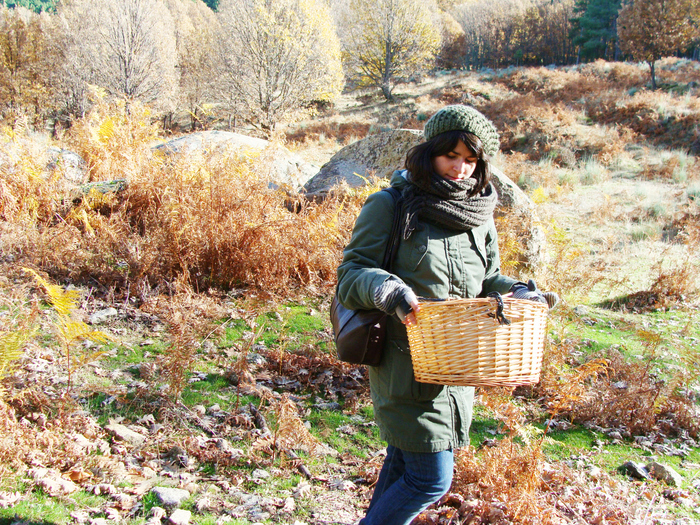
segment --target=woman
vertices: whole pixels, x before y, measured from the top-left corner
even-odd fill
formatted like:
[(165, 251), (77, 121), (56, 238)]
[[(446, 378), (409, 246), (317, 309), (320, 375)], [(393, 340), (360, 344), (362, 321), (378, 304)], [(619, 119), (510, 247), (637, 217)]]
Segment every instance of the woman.
[[(474, 392), (472, 387), (444, 386), (419, 383), (414, 378), (405, 325), (414, 322), (419, 307), (417, 297), (440, 299), (484, 296), (490, 292), (513, 293), (513, 297), (547, 302), (546, 296), (535, 289), (501, 274), (496, 230), (492, 216), (498, 197), (490, 181), (490, 158), (499, 150), (499, 137), (494, 125), (478, 111), (463, 104), (443, 108), (427, 121), (424, 131), (425, 141), (408, 152), (404, 170), (394, 172), (390, 184), (400, 190), (401, 238), (392, 274), (379, 268), (390, 233), (394, 211), (393, 198), (386, 192), (378, 192), (368, 198), (358, 218), (338, 272), (338, 300), (350, 309), (378, 308), (391, 315), (382, 361), (377, 367), (369, 367), (370, 384), (375, 416), (382, 438), (388, 443), (387, 454), (366, 515), (360, 523), (366, 525), (408, 525), (413, 518), (447, 492), (451, 485), (454, 461), (453, 449), (468, 445)], [(547, 294), (554, 302), (556, 294)]]

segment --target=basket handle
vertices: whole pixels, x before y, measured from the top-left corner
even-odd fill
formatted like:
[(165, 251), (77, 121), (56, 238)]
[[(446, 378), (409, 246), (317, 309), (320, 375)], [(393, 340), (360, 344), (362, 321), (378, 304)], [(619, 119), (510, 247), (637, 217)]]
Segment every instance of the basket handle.
[(503, 300), (501, 294), (495, 291), (487, 294), (487, 297), (495, 299), (497, 303), (496, 311), (495, 314), (491, 313), (486, 314), (490, 317), (495, 317), (500, 325), (510, 325), (511, 321), (503, 315), (504, 305)]

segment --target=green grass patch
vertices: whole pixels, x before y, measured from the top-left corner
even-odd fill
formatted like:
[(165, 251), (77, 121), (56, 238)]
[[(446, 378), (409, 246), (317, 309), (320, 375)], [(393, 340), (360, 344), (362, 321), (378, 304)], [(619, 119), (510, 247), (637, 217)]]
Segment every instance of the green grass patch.
[(237, 395), (236, 388), (223, 375), (212, 373), (208, 373), (205, 379), (199, 381), (188, 383), (181, 395), (181, 399), (185, 405), (190, 406), (201, 405), (208, 406), (214, 403), (218, 403), (223, 410), (231, 410), (236, 406), (242, 406), (251, 403), (256, 404), (260, 402), (258, 397), (246, 395)]
[(38, 489), (32, 493), (32, 498), (24, 498), (12, 506), (7, 508), (0, 508), (0, 524), (8, 524), (16, 522), (20, 520), (34, 524), (41, 524), (62, 525), (74, 522), (70, 517), (70, 513), (77, 509), (76, 503), (51, 497)]
[(349, 416), (337, 410), (319, 410), (313, 409), (306, 419), (311, 425), (311, 433), (325, 443), (337, 450), (352, 454), (362, 458), (367, 459), (371, 453), (384, 447), (384, 442), (380, 439), (378, 426), (374, 425), (372, 419), (368, 419), (359, 414), (353, 416)]
[(256, 344), (261, 344), (268, 348), (282, 347), (287, 351), (292, 352), (312, 348), (323, 352), (328, 350), (328, 342), (323, 338), (319, 337), (330, 325), (327, 316), (320, 312), (315, 302), (289, 303), (280, 307), (257, 316), (255, 320), (256, 327), (263, 327), (259, 337), (251, 344), (250, 339), (254, 334), (248, 323), (240, 319), (233, 320), (226, 325), (219, 346), (224, 347), (239, 346), (243, 348), (248, 345), (252, 348)]

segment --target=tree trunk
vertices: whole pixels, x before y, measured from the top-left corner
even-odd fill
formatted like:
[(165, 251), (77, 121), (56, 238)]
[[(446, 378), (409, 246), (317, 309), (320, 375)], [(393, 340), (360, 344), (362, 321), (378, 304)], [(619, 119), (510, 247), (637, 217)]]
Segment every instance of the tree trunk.
[(657, 88), (655, 76), (655, 60), (648, 61), (650, 68), (651, 84), (652, 90), (656, 90)]
[(191, 130), (192, 132), (196, 131), (197, 127), (198, 118), (197, 115), (197, 107), (196, 107), (190, 112), (191, 124)]
[(390, 84), (386, 82), (381, 84), (381, 90), (384, 96), (387, 101), (391, 102), (395, 101), (392, 93), (392, 89), (390, 85)]

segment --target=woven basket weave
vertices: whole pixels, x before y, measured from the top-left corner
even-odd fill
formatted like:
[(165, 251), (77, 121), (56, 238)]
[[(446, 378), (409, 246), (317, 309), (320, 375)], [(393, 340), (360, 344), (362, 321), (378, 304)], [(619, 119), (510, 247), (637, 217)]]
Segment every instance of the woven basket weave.
[(496, 317), (497, 299), (462, 299), (439, 302), (422, 302), (417, 317), (417, 323), (407, 327), (411, 356), (416, 380), (420, 382), (447, 385), (482, 386), (516, 386), (537, 383), (540, 375), (546, 329), (547, 305), (527, 300), (503, 298), (503, 314), (510, 321), (509, 325), (499, 323)]

